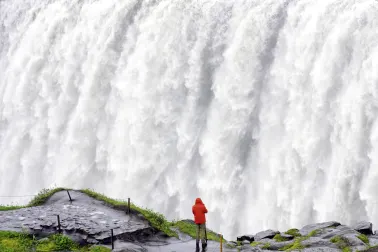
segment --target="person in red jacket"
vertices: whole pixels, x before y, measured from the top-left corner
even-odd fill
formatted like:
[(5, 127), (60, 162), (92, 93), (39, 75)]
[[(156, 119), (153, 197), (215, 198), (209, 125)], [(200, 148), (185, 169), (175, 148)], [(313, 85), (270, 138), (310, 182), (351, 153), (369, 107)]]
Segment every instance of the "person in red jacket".
[(199, 251), (199, 240), (201, 239), (202, 245), (203, 250), (207, 247), (206, 226), (206, 219), (205, 215), (208, 211), (206, 207), (200, 198), (195, 199), (195, 205), (193, 205), (192, 210), (194, 216), (194, 220), (197, 225), (196, 246), (196, 250)]

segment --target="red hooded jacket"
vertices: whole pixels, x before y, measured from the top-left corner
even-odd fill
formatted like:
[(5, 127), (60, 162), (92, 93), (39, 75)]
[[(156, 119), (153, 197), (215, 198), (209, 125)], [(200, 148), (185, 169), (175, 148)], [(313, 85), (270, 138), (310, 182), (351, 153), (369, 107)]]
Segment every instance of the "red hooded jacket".
[(205, 213), (207, 213), (208, 212), (205, 206), (200, 198), (197, 198), (195, 202), (195, 205), (193, 205), (192, 210), (192, 211), (194, 215), (194, 220), (196, 224), (204, 224), (206, 221)]

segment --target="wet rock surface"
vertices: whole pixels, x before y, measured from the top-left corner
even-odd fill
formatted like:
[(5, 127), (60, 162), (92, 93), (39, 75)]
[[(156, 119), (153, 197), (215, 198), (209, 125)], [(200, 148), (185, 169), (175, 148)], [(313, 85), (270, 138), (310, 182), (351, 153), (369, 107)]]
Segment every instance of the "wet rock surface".
[(58, 232), (58, 221), (57, 216), (59, 215), (62, 233), (72, 234), (73, 238), (80, 242), (95, 243), (102, 242), (107, 239), (110, 239), (111, 234), (110, 230), (113, 229), (114, 236), (123, 235), (127, 235), (136, 238), (141, 234), (154, 232), (147, 221), (136, 215), (127, 215), (123, 212), (108, 207), (102, 202), (94, 199), (82, 193), (73, 191), (69, 192), (74, 200), (72, 204), (68, 199), (67, 193), (64, 190), (55, 194), (42, 206), (28, 208), (10, 211), (0, 212), (0, 227), (2, 230), (19, 231), (28, 230), (37, 235), (44, 236)]

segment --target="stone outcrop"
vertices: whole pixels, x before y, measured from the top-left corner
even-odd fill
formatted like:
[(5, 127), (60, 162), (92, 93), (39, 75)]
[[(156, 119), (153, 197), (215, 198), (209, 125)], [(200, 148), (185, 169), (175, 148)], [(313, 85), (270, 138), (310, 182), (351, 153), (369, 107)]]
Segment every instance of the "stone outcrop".
[[(134, 211), (130, 214), (126, 214), (124, 210), (115, 209), (80, 192), (71, 191), (71, 195), (75, 199), (72, 203), (68, 201), (65, 191), (54, 194), (43, 206), (0, 212), (0, 230), (21, 231), (27, 230), (40, 239), (58, 231), (57, 215), (60, 215), (60, 228), (62, 233), (67, 235), (82, 244), (99, 244), (110, 247), (111, 228), (115, 238), (115, 251), (138, 252), (154, 252), (169, 251), (192, 252), (195, 247), (195, 240), (186, 234), (178, 232), (179, 238), (169, 237), (153, 227), (142, 215)], [(290, 250), (312, 252), (348, 251), (352, 252), (368, 250), (370, 252), (376, 252), (372, 246), (378, 246), (378, 235), (373, 234), (372, 224), (368, 222), (361, 222), (352, 227), (347, 226), (335, 221), (310, 224), (298, 230), (294, 229), (289, 232), (281, 232), (269, 229), (255, 234), (244, 235), (237, 237), (237, 241), (223, 241), (223, 252), (250, 251), (279, 251)], [(220, 242), (208, 241), (208, 251), (219, 251)], [(183, 222), (194, 225), (193, 220), (184, 220)]]
[(364, 221), (362, 222), (360, 222), (356, 224), (353, 228), (357, 231), (363, 234), (367, 235), (371, 235), (373, 234), (372, 227), (372, 223)]

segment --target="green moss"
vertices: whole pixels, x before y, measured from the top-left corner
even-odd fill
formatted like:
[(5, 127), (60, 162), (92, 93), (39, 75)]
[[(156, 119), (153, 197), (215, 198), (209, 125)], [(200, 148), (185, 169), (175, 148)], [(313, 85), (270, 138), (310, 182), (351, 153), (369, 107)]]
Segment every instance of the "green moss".
[(312, 237), (320, 233), (321, 231), (318, 229), (314, 230), (313, 230), (307, 235), (308, 239), (310, 237)]
[[(198, 226), (194, 224), (186, 221), (178, 221), (176, 222), (172, 222), (170, 225), (179, 229), (180, 231), (181, 232), (187, 234), (193, 238), (196, 238), (197, 227)], [(207, 236), (208, 240), (218, 241), (219, 243), (220, 239), (220, 236), (214, 232), (210, 230), (207, 229)], [(223, 237), (223, 241), (226, 242), (228, 242), (224, 239)], [(236, 243), (239, 244), (239, 242)]]
[(273, 238), (275, 241), (280, 242), (288, 241), (289, 239), (285, 237), (284, 236), (283, 238), (281, 234), (276, 234)]
[(254, 247), (258, 246), (259, 245), (263, 243), (261, 242), (259, 242), (255, 241), (250, 244), (250, 245)]
[(342, 252), (352, 252), (352, 249), (350, 247), (346, 247), (342, 249)]
[(301, 242), (309, 238), (310, 237), (304, 236), (306, 237), (296, 237), (293, 242), (293, 243), (288, 244), (280, 249), (278, 250), (284, 251), (288, 251), (304, 249), (305, 247)]
[(300, 234), (298, 229), (289, 229), (289, 230), (285, 232), (285, 234), (292, 235), (294, 237), (299, 237), (302, 235)]
[(269, 249), (271, 245), (269, 244), (271, 243), (266, 243), (260, 248), (265, 249)]
[(331, 238), (330, 241), (336, 245), (341, 249), (343, 250), (349, 248), (350, 245), (348, 239), (344, 237), (340, 236), (335, 236)]
[(360, 234), (356, 237), (358, 238), (366, 244), (369, 245), (369, 240), (367, 236), (363, 234)]

